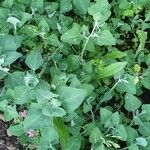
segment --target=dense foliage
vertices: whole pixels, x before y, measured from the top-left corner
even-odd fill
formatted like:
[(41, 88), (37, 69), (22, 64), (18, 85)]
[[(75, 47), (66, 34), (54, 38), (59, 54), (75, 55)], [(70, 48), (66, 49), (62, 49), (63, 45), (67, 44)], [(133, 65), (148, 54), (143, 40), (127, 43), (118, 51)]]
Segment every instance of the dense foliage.
[(2, 0), (0, 3), (0, 99), (0, 110), (6, 122), (9, 122), (8, 135), (12, 136), (17, 136), (24, 149), (53, 150), (114, 150), (118, 149), (127, 150), (150, 150), (150, 104), (148, 104), (150, 99), (150, 32), (150, 0), (54, 0), (50, 1), (46, 0)]

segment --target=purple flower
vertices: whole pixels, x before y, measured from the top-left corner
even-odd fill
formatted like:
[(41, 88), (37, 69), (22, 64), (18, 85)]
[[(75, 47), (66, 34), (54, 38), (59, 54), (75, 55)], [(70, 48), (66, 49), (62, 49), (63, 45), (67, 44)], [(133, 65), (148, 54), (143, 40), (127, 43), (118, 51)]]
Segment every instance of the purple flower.
[(27, 133), (28, 137), (33, 138), (35, 135), (36, 137), (36, 131), (32, 129), (30, 129)]
[(19, 113), (21, 117), (21, 118), (25, 118), (27, 115), (27, 110), (24, 110), (20, 112)]

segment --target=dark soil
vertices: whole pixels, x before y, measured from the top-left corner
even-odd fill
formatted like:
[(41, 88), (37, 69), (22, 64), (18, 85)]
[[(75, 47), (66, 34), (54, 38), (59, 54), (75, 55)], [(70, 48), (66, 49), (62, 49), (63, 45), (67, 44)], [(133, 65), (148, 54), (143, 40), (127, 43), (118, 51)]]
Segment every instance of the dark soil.
[(7, 129), (8, 125), (4, 123), (1, 119), (0, 117), (0, 150), (21, 150), (22, 149), (21, 146), (15, 137), (9, 137), (7, 134)]

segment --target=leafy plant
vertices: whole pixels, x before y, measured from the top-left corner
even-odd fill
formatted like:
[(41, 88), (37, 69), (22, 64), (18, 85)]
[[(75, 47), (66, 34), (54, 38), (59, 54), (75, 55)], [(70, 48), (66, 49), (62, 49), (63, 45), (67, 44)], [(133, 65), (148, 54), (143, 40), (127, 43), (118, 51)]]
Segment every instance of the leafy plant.
[(132, 150), (150, 150), (150, 107), (149, 103), (150, 77), (150, 58), (149, 49), (150, 17), (150, 5), (149, 0), (79, 0), (55, 0), (51, 1), (43, 0), (4, 0), (0, 2), (0, 106), (0, 110), (6, 122), (9, 121), (10, 125), (7, 131), (9, 136), (16, 136), (24, 149), (55, 150), (59, 149), (66, 150), (83, 150), (87, 149), (94, 150), (113, 150), (118, 149), (123, 150), (127, 149)]

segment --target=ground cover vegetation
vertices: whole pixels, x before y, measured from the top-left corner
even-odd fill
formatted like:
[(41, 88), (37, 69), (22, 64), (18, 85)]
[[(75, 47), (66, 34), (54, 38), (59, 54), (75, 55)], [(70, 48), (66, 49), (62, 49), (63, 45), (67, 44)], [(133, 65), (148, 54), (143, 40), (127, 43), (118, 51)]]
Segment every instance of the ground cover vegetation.
[(123, 150), (150, 150), (150, 52), (150, 0), (54, 0), (50, 1), (46, 0), (0, 0), (0, 110), (5, 122), (10, 123), (7, 132), (9, 136), (16, 136), (21, 144), (23, 145), (23, 149), (54, 150), (114, 150), (118, 149)]

